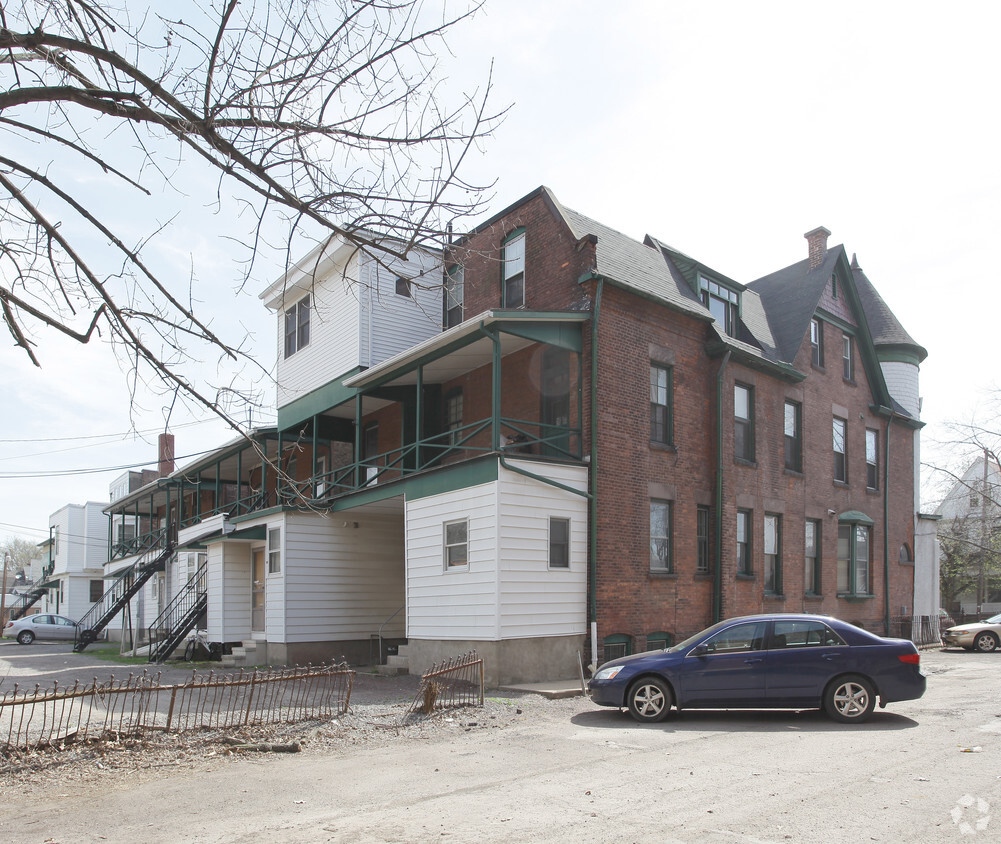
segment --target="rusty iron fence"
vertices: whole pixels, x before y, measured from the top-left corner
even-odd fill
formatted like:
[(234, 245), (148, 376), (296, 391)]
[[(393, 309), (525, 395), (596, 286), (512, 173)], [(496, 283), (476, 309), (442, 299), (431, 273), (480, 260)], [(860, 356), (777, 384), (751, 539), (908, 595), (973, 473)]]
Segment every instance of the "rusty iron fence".
[(482, 706), (484, 702), (484, 679), (483, 662), (475, 650), (435, 665), (423, 674), (418, 692), (407, 715), (419, 712), (429, 714), (436, 710), (469, 706)]
[(57, 682), (45, 690), (37, 685), (30, 692), (14, 686), (13, 691), (0, 698), (0, 755), (65, 745), (70, 743), (140, 735), (149, 731), (177, 732), (204, 728), (215, 729), (316, 720), (344, 714), (348, 709), (355, 672), (342, 664), (247, 672), (233, 675), (197, 674), (181, 685), (162, 685), (160, 674), (130, 675), (126, 680), (60, 687)]

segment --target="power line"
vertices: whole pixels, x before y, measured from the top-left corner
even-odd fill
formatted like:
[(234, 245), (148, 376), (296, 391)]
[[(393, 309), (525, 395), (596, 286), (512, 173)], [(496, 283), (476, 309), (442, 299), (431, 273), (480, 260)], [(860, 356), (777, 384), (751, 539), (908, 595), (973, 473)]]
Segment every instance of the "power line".
[[(157, 464), (157, 459), (138, 463), (103, 467), (44, 472), (0, 472), (0, 480), (27, 479), (40, 479), (58, 477), (67, 477), (91, 474), (98, 474), (113, 471), (121, 471), (139, 469)], [(185, 460), (206, 455), (218, 450), (215, 448), (179, 456), (175, 456), (174, 460)]]
[[(163, 428), (158, 427), (137, 431), (130, 431), (122, 433), (69, 437), (10, 439), (0, 439), (0, 444), (15, 444), (78, 441), (101, 439), (109, 439), (122, 438), (134, 435), (138, 436), (163, 432)], [(216, 421), (215, 419), (204, 419), (170, 426), (170, 430), (177, 430)]]

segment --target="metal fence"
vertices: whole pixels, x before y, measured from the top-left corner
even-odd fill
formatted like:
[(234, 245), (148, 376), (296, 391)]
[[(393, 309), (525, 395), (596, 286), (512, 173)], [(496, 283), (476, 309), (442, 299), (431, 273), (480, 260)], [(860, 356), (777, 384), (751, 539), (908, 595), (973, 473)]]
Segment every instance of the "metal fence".
[(453, 708), (465, 706), (484, 705), (484, 679), (483, 662), (474, 650), (463, 655), (445, 661), (434, 666), (422, 675), (420, 687), (408, 714), (419, 712), (429, 714), (438, 709)]
[(61, 746), (73, 742), (140, 735), (148, 731), (177, 731), (297, 722), (331, 717), (347, 712), (355, 672), (343, 665), (292, 668), (226, 675), (193, 675), (189, 681), (178, 685), (161, 685), (160, 674), (131, 675), (126, 679), (60, 688), (58, 682), (46, 690), (36, 685), (32, 691), (22, 691), (16, 684), (12, 692), (0, 698), (0, 754)]

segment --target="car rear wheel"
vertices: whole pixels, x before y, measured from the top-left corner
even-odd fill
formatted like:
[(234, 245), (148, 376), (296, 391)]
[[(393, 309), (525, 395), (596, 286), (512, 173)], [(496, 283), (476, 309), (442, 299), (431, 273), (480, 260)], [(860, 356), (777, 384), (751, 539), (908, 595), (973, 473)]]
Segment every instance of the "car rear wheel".
[(659, 722), (667, 716), (672, 704), (672, 697), (670, 689), (664, 681), (653, 677), (648, 677), (641, 679), (631, 687), (628, 693), (628, 705), (630, 713), (635, 720), (647, 723)]
[(835, 680), (828, 686), (824, 696), (824, 710), (833, 720), (850, 723), (860, 723), (870, 716), (875, 706), (875, 691), (870, 681), (858, 675), (849, 675)]
[(977, 651), (986, 653), (995, 651), (998, 647), (998, 638), (992, 631), (984, 631), (976, 635), (974, 645)]
[(17, 638), (18, 643), (25, 645), (31, 644), (34, 640), (36, 638), (34, 633), (29, 630), (24, 630), (18, 633)]

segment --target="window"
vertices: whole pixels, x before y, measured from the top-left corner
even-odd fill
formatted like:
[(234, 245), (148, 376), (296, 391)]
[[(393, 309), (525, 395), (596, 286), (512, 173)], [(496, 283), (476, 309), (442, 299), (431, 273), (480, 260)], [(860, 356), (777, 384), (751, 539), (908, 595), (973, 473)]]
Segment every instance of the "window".
[(399, 275), (395, 280), (395, 291), (396, 295), (409, 298), (412, 298), (410, 280)]
[(268, 573), (279, 573), (281, 570), (281, 528), (272, 528), (268, 530)]
[(866, 484), (868, 489), (874, 490), (878, 489), (878, 481), (879, 477), (878, 468), (878, 432), (873, 429), (866, 429), (865, 436), (866, 476)]
[(833, 470), (834, 480), (839, 482), (848, 483), (846, 451), (846, 420), (834, 416), (833, 423), (833, 444), (834, 466)]
[(89, 599), (91, 603), (95, 603), (101, 600), (104, 594), (104, 580), (99, 579), (89, 581)]
[(812, 318), (810, 325), (810, 332), (812, 359), (812, 364), (817, 367), (824, 367), (823, 332), (821, 321), (816, 318)]
[(832, 298), (836, 300), (838, 299), (838, 282), (836, 274), (831, 274), (831, 286)]
[(369, 422), (364, 426), (362, 434), (361, 453), (364, 469), (364, 481), (371, 484), (376, 482), (378, 475), (379, 433), (378, 422)]
[(731, 653), (764, 649), (764, 643), (765, 621), (755, 621), (736, 624), (721, 631), (705, 642), (709, 653)]
[(310, 297), (306, 296), (285, 312), (285, 358), (289, 357), (309, 344), (310, 336)]
[(326, 454), (317, 455), (316, 464), (316, 473), (315, 496), (322, 497), (327, 490), (329, 485), (328, 470), (328, 459)]
[(525, 306), (525, 230), (518, 230), (505, 241), (503, 248), (503, 279), (502, 306), (508, 308), (517, 308)]
[(669, 445), (673, 444), (673, 368), (658, 364), (650, 364), (650, 416), (651, 420), (650, 437), (652, 442)]
[(804, 588), (807, 595), (821, 595), (821, 556), (820, 552), (821, 542), (821, 524), (819, 520), (805, 520), (805, 546), (804, 557), (805, 561)]
[(700, 295), (703, 303), (708, 309), (719, 325), (727, 335), (732, 336), (736, 335), (739, 297), (738, 293), (714, 281), (699, 275)]
[(737, 573), (747, 575), (752, 573), (751, 560), (751, 510), (737, 510)]
[(667, 572), (672, 572), (671, 513), (671, 502), (659, 500), (650, 500), (650, 567), (652, 571)]
[(632, 654), (632, 641), (631, 637), (625, 634), (613, 634), (605, 637), (603, 644), (603, 655), (602, 662), (623, 657)]
[(445, 398), (445, 428), (449, 435), (448, 439), (449, 445), (455, 446), (461, 438), (461, 430), (463, 423), (463, 391), (460, 387), (447, 391)]
[(869, 528), (865, 525), (855, 523), (839, 524), (838, 535), (838, 580), (837, 589), (839, 595), (866, 596), (870, 595), (869, 576)]
[(782, 593), (781, 529), (781, 516), (769, 514), (765, 516), (763, 541), (764, 555), (764, 589), (766, 593), (777, 595)]
[(668, 632), (658, 631), (646, 635), (646, 650), (663, 650), (670, 646), (673, 642), (673, 638), (672, 634)]
[(540, 433), (543, 439), (540, 452), (546, 455), (565, 457), (570, 456), (570, 437), (569, 433), (570, 417), (570, 350), (550, 345), (545, 348), (542, 355), (540, 377), (540, 390), (541, 394), (540, 407)]
[(454, 569), (468, 566), (468, 519), (444, 523), (444, 564), (446, 570)]
[(775, 620), (773, 632), (769, 645), (770, 649), (785, 649), (809, 647), (837, 647), (846, 645), (844, 640), (823, 622), (815, 621), (791, 620)]
[(461, 323), (463, 318), (464, 292), (464, 268), (460, 265), (455, 265), (447, 270), (445, 282), (445, 328), (450, 328)]
[(802, 412), (800, 403), (787, 400), (784, 404), (784, 449), (785, 469), (796, 472), (802, 472), (802, 439), (801, 426)]
[(549, 517), (549, 568), (569, 568), (570, 519), (565, 518)]
[(754, 393), (751, 387), (735, 383), (734, 392), (734, 456), (743, 460), (753, 461), (754, 457)]
[(842, 340), (843, 354), (842, 352), (843, 362), (843, 376), (845, 380), (854, 381), (853, 352), (853, 338), (847, 334), (843, 334)]
[(710, 572), (710, 547), (709, 542), (710, 520), (710, 508), (706, 506), (697, 506), (697, 573), (706, 573)]

